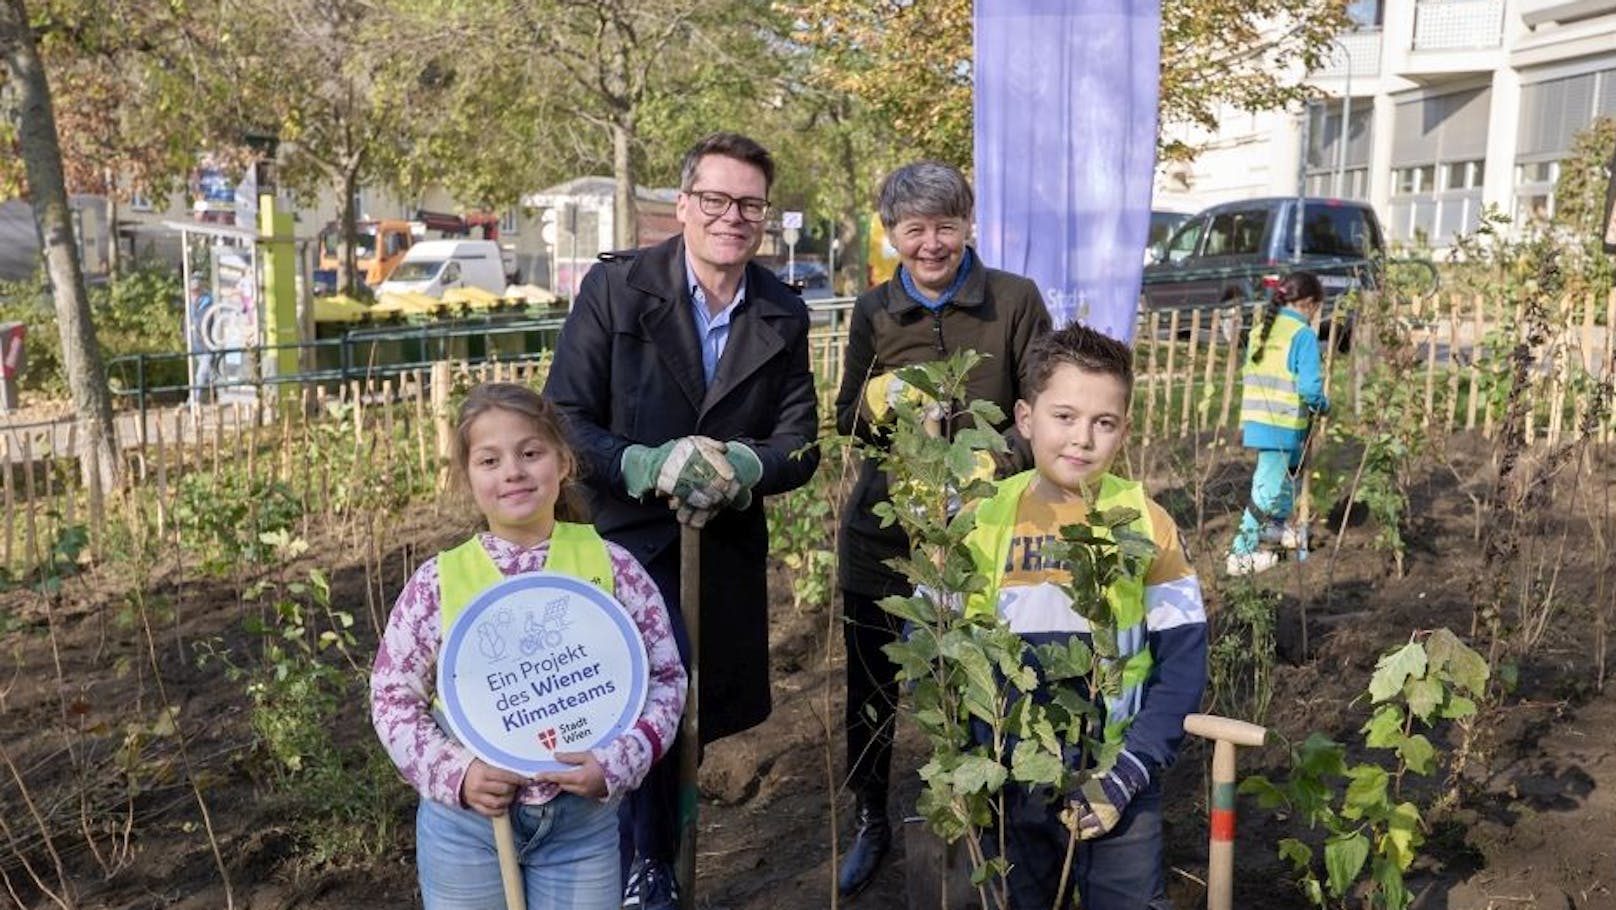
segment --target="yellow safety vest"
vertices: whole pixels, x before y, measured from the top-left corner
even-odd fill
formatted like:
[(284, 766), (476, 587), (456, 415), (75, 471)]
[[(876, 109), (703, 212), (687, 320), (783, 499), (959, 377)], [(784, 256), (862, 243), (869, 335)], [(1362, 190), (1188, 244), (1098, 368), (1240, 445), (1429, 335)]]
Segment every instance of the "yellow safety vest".
[[(453, 621), (480, 593), (501, 581), (505, 576), (481, 545), (479, 537), (474, 538), (438, 555), (441, 631), (446, 636)], [(611, 559), (604, 541), (591, 525), (557, 521), (550, 540), (550, 549), (544, 570), (580, 578), (610, 595), (615, 591)]]
[[(1266, 342), (1260, 346), (1251, 345), (1242, 374), (1242, 399), (1240, 417), (1241, 424), (1254, 423), (1292, 430), (1305, 431), (1309, 423), (1309, 415), (1298, 392), (1295, 375), (1290, 371), (1287, 361), (1293, 338), (1308, 325), (1293, 315), (1282, 311), (1277, 314)], [(1260, 362), (1253, 359), (1259, 349), (1263, 354)]]
[[(1107, 588), (1106, 595), (1116, 621), (1118, 653), (1123, 669), (1122, 690), (1114, 697), (1106, 697), (1108, 740), (1121, 735), (1122, 723), (1137, 715), (1143, 704), (1144, 685), (1154, 665), (1149, 648), (1143, 577), (1120, 579)], [(967, 615), (997, 614), (1005, 563), (1015, 528), (1018, 504), (1037, 471), (1027, 471), (999, 482), (995, 494), (978, 506), (976, 524), (965, 540), (975, 566), (989, 577), (986, 589), (968, 596), (965, 608)], [(1106, 473), (1101, 477), (1100, 490), (1095, 507), (1102, 512), (1115, 508), (1130, 508), (1138, 515), (1128, 528), (1154, 541), (1147, 499), (1142, 484)], [(1097, 536), (1110, 537), (1109, 529), (1094, 527)]]

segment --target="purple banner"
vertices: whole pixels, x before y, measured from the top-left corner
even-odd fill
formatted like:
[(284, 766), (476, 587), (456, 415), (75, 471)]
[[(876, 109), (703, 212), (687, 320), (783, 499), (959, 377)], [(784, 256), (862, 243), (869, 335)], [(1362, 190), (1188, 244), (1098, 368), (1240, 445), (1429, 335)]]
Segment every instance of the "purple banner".
[(1028, 276), (1040, 286), (1057, 327), (1078, 319), (1114, 337), (1130, 341), (1134, 330), (1144, 252), (1147, 243), (1157, 127), (1160, 8), (1158, 0), (977, 0), (975, 7), (975, 178), (978, 201), (978, 247), (987, 265)]

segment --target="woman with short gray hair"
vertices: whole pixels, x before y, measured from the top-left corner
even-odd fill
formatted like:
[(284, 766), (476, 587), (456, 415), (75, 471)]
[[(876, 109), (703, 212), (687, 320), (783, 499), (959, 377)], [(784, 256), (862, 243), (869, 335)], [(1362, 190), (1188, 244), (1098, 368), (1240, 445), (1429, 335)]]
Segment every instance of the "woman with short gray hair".
[(906, 218), (932, 216), (957, 218), (969, 223), (974, 213), (974, 193), (963, 175), (955, 168), (935, 161), (923, 160), (899, 168), (890, 173), (882, 183), (878, 203), (878, 213), (886, 230), (890, 232)]
[[(975, 195), (963, 173), (946, 163), (924, 160), (900, 166), (883, 180), (878, 197), (878, 214), (901, 263), (891, 278), (858, 297), (853, 310), (836, 409), (838, 431), (882, 446), (894, 421), (896, 401), (916, 395), (893, 372), (904, 366), (941, 359), (967, 348), (988, 356), (967, 376), (966, 398), (989, 400), (1001, 406), (1009, 452), (995, 467), (1000, 477), (1032, 467), (1031, 454), (1009, 419), (1021, 393), (1026, 352), (1034, 338), (1050, 330), (1051, 319), (1037, 287), (1028, 279), (984, 266), (970, 244)], [(892, 841), (887, 807), (895, 710), (898, 697), (894, 666), (881, 649), (898, 637), (898, 622), (876, 605), (885, 596), (911, 593), (911, 585), (886, 562), (910, 554), (909, 540), (898, 526), (882, 527), (873, 507), (889, 498), (887, 477), (872, 459), (865, 459), (841, 519), (839, 584), (844, 600), (847, 696), (844, 724), (847, 741), (847, 786), (857, 798), (856, 831), (838, 873), (838, 889), (843, 896), (855, 895), (871, 882)], [(955, 422), (942, 428), (949, 435), (965, 424)]]

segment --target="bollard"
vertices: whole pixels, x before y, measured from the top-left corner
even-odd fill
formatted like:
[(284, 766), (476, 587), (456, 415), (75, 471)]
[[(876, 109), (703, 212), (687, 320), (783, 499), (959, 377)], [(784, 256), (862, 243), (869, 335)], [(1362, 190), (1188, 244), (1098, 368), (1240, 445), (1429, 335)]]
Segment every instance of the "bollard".
[(26, 363), (25, 340), (27, 327), (21, 322), (0, 322), (0, 413), (7, 413), (20, 408), (17, 383)]
[(1235, 825), (1236, 751), (1237, 746), (1259, 747), (1267, 741), (1267, 730), (1255, 724), (1215, 715), (1192, 714), (1185, 717), (1184, 728), (1186, 732), (1214, 741), (1207, 885), (1207, 910), (1232, 910), (1233, 859)]

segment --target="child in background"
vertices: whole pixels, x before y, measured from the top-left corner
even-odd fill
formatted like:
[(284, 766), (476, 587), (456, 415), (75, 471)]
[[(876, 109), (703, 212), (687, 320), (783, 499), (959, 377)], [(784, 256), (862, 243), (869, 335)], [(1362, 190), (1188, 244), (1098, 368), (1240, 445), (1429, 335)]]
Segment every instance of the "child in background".
[[(1117, 583), (1108, 593), (1117, 618), (1117, 638), (1127, 681), (1117, 697), (1103, 699), (1107, 725), (1128, 720), (1115, 767), (1061, 800), (1044, 789), (1007, 784), (1003, 827), (1011, 907), (1026, 910), (1068, 906), (1070, 893), (1056, 897), (1071, 832), (1061, 820), (1062, 809), (1072, 807), (1080, 840), (1068, 888), (1076, 884), (1084, 910), (1156, 910), (1167, 907), (1164, 891), (1160, 773), (1176, 759), (1185, 715), (1198, 710), (1207, 677), (1207, 627), (1199, 583), (1171, 516), (1145, 494), (1141, 484), (1108, 473), (1127, 436), (1133, 373), (1128, 347), (1077, 323), (1037, 339), (1031, 347), (1025, 398), (1015, 404), (1016, 427), (1030, 445), (1036, 469), (1000, 481), (995, 495), (981, 502), (967, 543), (978, 571), (989, 576), (987, 589), (966, 599), (967, 612), (993, 610), (1032, 645), (1092, 638), (1089, 626), (1060, 585), (1071, 580), (1068, 567), (1040, 555), (1065, 525), (1087, 524), (1090, 509), (1131, 508), (1139, 514), (1132, 528), (1155, 542), (1157, 551), (1141, 578)], [(998, 831), (989, 831), (981, 839), (988, 856), (998, 855)], [(1079, 696), (1100, 700), (1084, 686)]]
[(1227, 574), (1238, 576), (1260, 573), (1279, 563), (1279, 553), (1259, 546), (1266, 543), (1296, 548), (1303, 532), (1287, 524), (1295, 500), (1295, 478), (1300, 468), (1313, 415), (1329, 412), (1329, 401), (1324, 393), (1319, 340), (1310, 323), (1322, 306), (1324, 294), (1320, 280), (1312, 273), (1297, 270), (1286, 277), (1263, 310), (1262, 321), (1252, 337), (1242, 376), (1241, 420), (1244, 447), (1258, 451), (1250, 499), (1227, 559)]
[[(510, 814), (530, 910), (617, 910), (621, 895), (616, 802), (639, 783), (675, 733), (684, 704), (686, 681), (662, 598), (644, 569), (623, 548), (603, 541), (579, 515), (568, 493), (577, 465), (555, 409), (537, 393), (518, 384), (496, 383), (474, 387), (459, 411), (453, 465), (487, 522), (488, 530), (422, 564), (400, 594), (379, 647), (371, 682), (373, 722), (385, 747), (405, 777), (423, 797), (417, 815), (417, 870), (426, 910), (503, 910), (505, 903), (491, 819)], [(650, 679), (645, 706), (636, 724), (617, 739), (592, 752), (556, 753), (572, 769), (528, 778), (485, 764), (436, 722), (432, 713), (439, 644), (451, 621), (472, 599), (452, 592), (476, 590), (476, 581), (496, 571), (502, 576), (544, 570), (586, 575), (588, 567), (610, 564), (611, 579), (586, 579), (610, 592), (632, 615), (647, 648)]]

